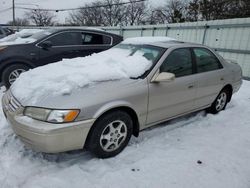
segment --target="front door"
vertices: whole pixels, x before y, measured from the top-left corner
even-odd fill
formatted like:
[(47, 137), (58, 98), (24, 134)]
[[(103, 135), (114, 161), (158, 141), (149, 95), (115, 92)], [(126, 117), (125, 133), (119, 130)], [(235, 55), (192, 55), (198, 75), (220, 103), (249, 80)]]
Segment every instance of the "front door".
[(160, 67), (159, 72), (167, 72), (174, 73), (176, 77), (174, 81), (155, 83), (149, 83), (149, 102), (148, 111), (147, 124), (153, 124), (178, 115), (188, 112), (194, 108), (194, 101), (196, 93), (196, 81), (194, 71), (192, 57), (190, 48), (181, 48), (175, 50), (171, 52), (163, 63)]
[(72, 32), (66, 31), (68, 32), (63, 32), (55, 35), (45, 40), (48, 41), (53, 45), (51, 47), (44, 49), (45, 48), (40, 48), (40, 61), (39, 59), (40, 64), (47, 64), (49, 63), (61, 61), (63, 59), (67, 59), (74, 58), (80, 56), (81, 52), (82, 45), (81, 42), (81, 34), (80, 32), (70, 31)]

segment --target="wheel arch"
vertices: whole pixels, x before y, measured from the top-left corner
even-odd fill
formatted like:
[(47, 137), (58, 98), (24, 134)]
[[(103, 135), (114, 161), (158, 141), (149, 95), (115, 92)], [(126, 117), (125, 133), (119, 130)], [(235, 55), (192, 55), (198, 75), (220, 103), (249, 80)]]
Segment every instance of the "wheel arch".
[(227, 84), (222, 88), (221, 92), (222, 90), (226, 90), (230, 93), (229, 94), (228, 102), (230, 102), (232, 97), (233, 92), (233, 88), (231, 84)]
[[(17, 59), (10, 59), (12, 60), (8, 60), (1, 63), (0, 70), (0, 74), (2, 75), (3, 73), (4, 70), (9, 67), (15, 64), (19, 64), (29, 66), (30, 68), (34, 68), (35, 66), (34, 64), (29, 61), (25, 60)], [(1, 83), (2, 81), (2, 77), (1, 75), (0, 80)]]
[(111, 108), (108, 109), (99, 114), (99, 115), (96, 119), (93, 125), (88, 133), (87, 138), (84, 145), (85, 148), (88, 144), (89, 139), (90, 141), (90, 137), (92, 133), (96, 122), (103, 116), (104, 116), (109, 113), (116, 111), (121, 111), (125, 112), (130, 115), (131, 118), (133, 122), (133, 135), (138, 138), (140, 129), (139, 120), (136, 111), (132, 108), (128, 106), (124, 105), (122, 106), (118, 106)]

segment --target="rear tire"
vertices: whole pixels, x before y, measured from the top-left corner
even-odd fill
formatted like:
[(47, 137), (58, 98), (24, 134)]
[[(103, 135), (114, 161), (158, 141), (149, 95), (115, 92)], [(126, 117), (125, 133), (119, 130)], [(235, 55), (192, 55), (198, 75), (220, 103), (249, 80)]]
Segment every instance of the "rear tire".
[(127, 145), (131, 137), (133, 130), (133, 122), (130, 116), (125, 112), (119, 110), (119, 111), (110, 112), (110, 113), (104, 115), (98, 119), (90, 133), (89, 137), (86, 144), (86, 148), (96, 155), (99, 158), (106, 158), (113, 157), (120, 153)]
[(25, 65), (19, 64), (14, 64), (4, 69), (2, 76), (2, 81), (6, 88), (8, 89), (13, 83), (20, 75), (21, 73), (25, 72), (31, 68)]
[(225, 109), (230, 98), (230, 92), (228, 90), (224, 89), (223, 89), (216, 98), (214, 102), (213, 102), (211, 106), (208, 110), (208, 112), (213, 113), (211, 114), (216, 114)]

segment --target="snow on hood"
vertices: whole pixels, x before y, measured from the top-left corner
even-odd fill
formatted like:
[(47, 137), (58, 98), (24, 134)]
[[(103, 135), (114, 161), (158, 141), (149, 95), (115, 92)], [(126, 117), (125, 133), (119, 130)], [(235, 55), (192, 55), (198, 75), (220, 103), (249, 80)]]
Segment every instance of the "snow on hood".
[(168, 37), (137, 37), (133, 38), (128, 38), (121, 43), (126, 44), (145, 44), (150, 43), (161, 42), (176, 41), (176, 39)]
[(19, 37), (13, 41), (6, 42), (2, 42), (1, 41), (0, 46), (7, 46), (21, 44), (27, 44), (32, 43), (36, 41), (36, 39), (32, 38), (21, 38)]
[(0, 45), (2, 46), (9, 45), (22, 44), (35, 42), (36, 40), (32, 38), (25, 38), (30, 36), (41, 31), (44, 31), (41, 29), (24, 29), (20, 31), (15, 33), (15, 34), (10, 35), (1, 39), (0, 40)]
[(73, 90), (82, 88), (92, 84), (104, 81), (118, 80), (128, 78), (140, 76), (152, 66), (152, 62), (148, 60), (140, 53), (136, 53), (132, 56), (128, 56), (132, 51), (116, 48), (112, 48), (112, 49), (96, 54), (90, 56), (72, 59), (65, 59), (60, 62), (51, 64), (34, 69), (24, 73), (15, 81), (11, 88), (13, 94), (20, 102), (31, 105), (35, 105), (39, 101), (47, 97), (62, 95), (69, 95)]

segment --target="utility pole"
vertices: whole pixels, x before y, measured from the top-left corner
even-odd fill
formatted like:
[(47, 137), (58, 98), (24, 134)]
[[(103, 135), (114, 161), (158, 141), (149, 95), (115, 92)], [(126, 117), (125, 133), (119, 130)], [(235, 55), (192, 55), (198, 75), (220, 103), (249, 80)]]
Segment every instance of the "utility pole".
[(15, 26), (15, 0), (12, 0), (13, 4), (12, 6), (13, 10), (13, 26)]

